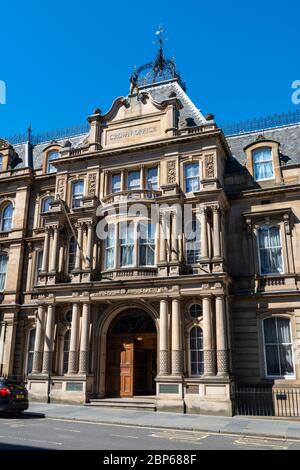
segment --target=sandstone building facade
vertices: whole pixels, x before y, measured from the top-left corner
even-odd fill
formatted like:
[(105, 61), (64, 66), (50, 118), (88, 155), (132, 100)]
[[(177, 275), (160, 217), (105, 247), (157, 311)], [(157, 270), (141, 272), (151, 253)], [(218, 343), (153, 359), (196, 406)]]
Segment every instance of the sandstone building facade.
[[(300, 124), (295, 124), (225, 137), (211, 115), (204, 117), (190, 99), (172, 61), (165, 59), (161, 51), (146, 71), (142, 68), (134, 74), (129, 95), (115, 100), (110, 110), (104, 114), (97, 108), (88, 119), (89, 131), (83, 134), (36, 144), (29, 141), (14, 145), (4, 139), (0, 139), (0, 375), (25, 376), (31, 398), (40, 401), (83, 403), (95, 398), (153, 396), (157, 409), (230, 415), (234, 412), (233, 384), (270, 384), (274, 387), (298, 389), (300, 377), (300, 223)], [(102, 228), (107, 236), (101, 238)]]

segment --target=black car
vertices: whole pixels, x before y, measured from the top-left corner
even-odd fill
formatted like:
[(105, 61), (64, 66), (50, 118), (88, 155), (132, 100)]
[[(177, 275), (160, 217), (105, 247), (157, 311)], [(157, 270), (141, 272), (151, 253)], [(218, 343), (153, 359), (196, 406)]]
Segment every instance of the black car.
[(18, 414), (27, 409), (29, 405), (27, 389), (22, 381), (15, 380), (11, 380), (6, 378), (0, 378), (0, 412), (12, 412)]

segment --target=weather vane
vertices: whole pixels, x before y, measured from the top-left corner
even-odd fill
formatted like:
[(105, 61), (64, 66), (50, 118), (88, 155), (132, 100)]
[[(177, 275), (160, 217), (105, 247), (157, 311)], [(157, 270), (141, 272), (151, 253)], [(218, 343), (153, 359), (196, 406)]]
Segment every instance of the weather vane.
[[(157, 31), (156, 30), (155, 34), (157, 37), (157, 41), (152, 42), (155, 44), (159, 44), (159, 45), (162, 50), (163, 42), (163, 34), (165, 31), (162, 24), (160, 24)], [(169, 38), (165, 38), (165, 41), (169, 40), (167, 39)]]

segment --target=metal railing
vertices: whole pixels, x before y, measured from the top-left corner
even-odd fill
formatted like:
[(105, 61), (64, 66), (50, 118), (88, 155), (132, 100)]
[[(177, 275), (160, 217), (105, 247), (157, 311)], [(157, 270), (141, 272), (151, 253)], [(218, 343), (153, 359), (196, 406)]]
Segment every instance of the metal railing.
[(240, 385), (235, 385), (232, 391), (232, 397), (234, 405), (235, 415), (258, 416), (267, 416), (290, 417), (300, 417), (300, 388), (274, 388), (270, 386), (248, 385), (250, 386)]

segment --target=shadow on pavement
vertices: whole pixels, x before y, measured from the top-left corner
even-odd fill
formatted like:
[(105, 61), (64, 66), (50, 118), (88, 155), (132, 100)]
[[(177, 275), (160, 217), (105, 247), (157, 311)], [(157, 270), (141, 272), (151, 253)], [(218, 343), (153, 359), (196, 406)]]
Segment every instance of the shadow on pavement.
[(1, 412), (0, 415), (0, 420), (4, 418), (5, 419), (26, 419), (40, 419), (45, 418), (45, 414), (41, 413), (31, 412), (24, 412), (21, 414), (16, 414), (8, 412)]

